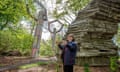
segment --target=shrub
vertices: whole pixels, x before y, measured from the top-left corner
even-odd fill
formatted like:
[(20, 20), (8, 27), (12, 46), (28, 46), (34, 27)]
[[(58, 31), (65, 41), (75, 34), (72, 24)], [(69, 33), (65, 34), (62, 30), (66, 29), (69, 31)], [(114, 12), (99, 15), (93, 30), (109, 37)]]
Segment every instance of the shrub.
[(32, 39), (33, 39), (32, 37), (27, 31), (23, 30), (19, 30), (16, 32), (5, 30), (4, 31), (0, 31), (0, 52), (15, 51), (19, 51), (23, 54), (21, 55), (30, 55), (31, 47), (32, 43)]

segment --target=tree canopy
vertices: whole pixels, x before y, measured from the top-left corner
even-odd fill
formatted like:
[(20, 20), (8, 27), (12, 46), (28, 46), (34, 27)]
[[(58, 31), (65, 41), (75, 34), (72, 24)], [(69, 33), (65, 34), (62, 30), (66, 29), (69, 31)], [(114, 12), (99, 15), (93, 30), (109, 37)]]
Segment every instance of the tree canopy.
[(13, 26), (10, 24), (17, 24), (18, 20), (19, 22), (21, 18), (22, 19), (23, 15), (25, 17), (29, 16), (27, 14), (25, 2), (24, 1), (26, 0), (0, 0), (0, 30), (2, 30), (6, 27), (8, 27)]
[(78, 11), (85, 7), (89, 2), (91, 0), (57, 0), (56, 3), (55, 9), (54, 9), (53, 13), (52, 13), (54, 18), (63, 20), (65, 22), (63, 23), (70, 24), (72, 22), (77, 15)]

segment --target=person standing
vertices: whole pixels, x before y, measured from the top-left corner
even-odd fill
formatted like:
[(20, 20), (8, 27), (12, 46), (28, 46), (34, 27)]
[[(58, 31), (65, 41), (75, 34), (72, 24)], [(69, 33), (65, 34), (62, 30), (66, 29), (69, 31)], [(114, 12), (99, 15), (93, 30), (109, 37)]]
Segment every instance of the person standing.
[(65, 40), (61, 40), (63, 41), (59, 43), (58, 46), (62, 51), (61, 56), (61, 57), (63, 64), (63, 68), (64, 72), (73, 72), (73, 67), (75, 63), (75, 59), (77, 50), (77, 43), (75, 41), (74, 35), (73, 34), (69, 34), (66, 39), (67, 40), (63, 39)]

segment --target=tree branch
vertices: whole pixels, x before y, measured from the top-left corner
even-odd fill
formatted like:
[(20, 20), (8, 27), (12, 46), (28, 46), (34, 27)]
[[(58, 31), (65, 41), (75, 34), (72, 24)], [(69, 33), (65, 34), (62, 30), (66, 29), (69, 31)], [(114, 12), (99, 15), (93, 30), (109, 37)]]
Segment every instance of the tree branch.
[(33, 16), (31, 15), (28, 4), (26, 4), (26, 9), (29, 16), (36, 21), (38, 20)]
[(56, 30), (56, 34), (58, 32), (60, 32), (64, 25), (61, 21), (57, 20), (52, 20), (54, 21), (50, 21), (48, 24), (48, 31), (49, 29), (50, 33), (54, 33), (50, 30), (50, 24), (55, 23), (53, 22), (57, 22), (61, 24), (62, 25), (60, 29), (57, 31)]

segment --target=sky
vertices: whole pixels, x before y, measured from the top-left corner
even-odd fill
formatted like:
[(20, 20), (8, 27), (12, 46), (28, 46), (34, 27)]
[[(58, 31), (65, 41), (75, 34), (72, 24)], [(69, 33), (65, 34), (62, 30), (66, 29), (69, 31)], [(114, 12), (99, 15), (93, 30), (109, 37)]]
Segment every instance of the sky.
[[(52, 16), (51, 14), (55, 8), (56, 6), (56, 0), (43, 0), (43, 2), (42, 3), (45, 7), (47, 10), (48, 15), (47, 13), (48, 17), (47, 15), (48, 18), (48, 21), (52, 21), (55, 20)], [(50, 35), (51, 36), (49, 31), (43, 28), (42, 37), (42, 39), (46, 40), (50, 39)], [(58, 22), (54, 22), (56, 23), (52, 23), (51, 26), (51, 30), (53, 30), (53, 28), (59, 29), (61, 26)], [(24, 27), (26, 27), (29, 31), (30, 25), (30, 23), (23, 21), (20, 23), (24, 25)], [(37, 15), (40, 9), (39, 5), (36, 5), (36, 13)], [(63, 30), (59, 33), (63, 35), (66, 33), (63, 31), (68, 31), (63, 28)], [(63, 3), (59, 6), (60, 8), (59, 12), (63, 11), (62, 10), (62, 5), (64, 5), (64, 3)], [(48, 22), (44, 22), (43, 26), (44, 24), (44, 27), (48, 26)], [(41, 1), (42, 1), (42, 0), (38, 0)], [(63, 21), (63, 23), (64, 23), (64, 22)]]
[[(47, 13), (48, 16), (48, 21), (52, 21), (55, 20), (52, 16), (51, 14), (56, 7), (56, 0), (44, 0), (42, 3), (45, 7), (47, 10), (48, 15)], [(51, 37), (49, 36), (51, 36), (49, 31), (44, 29), (43, 27), (42, 39), (47, 40)], [(55, 22), (50, 25), (51, 29), (52, 31), (54, 27), (55, 28), (58, 30), (61, 26), (58, 22), (57, 22)], [(45, 22), (44, 25), (49, 25), (47, 23), (49, 22)], [(61, 32), (63, 34), (64, 34), (62, 30)], [(43, 0), (38, 0), (41, 1)], [(61, 11), (60, 9), (59, 12)]]
[[(56, 0), (43, 0), (46, 1), (41, 3), (46, 7), (48, 13), (51, 13), (55, 7), (56, 5), (55, 6)], [(46, 40), (50, 39), (50, 35), (49, 31), (43, 28), (42, 37), (42, 39)], [(30, 33), (30, 22), (24, 21), (25, 20), (21, 21), (21, 25), (22, 23), (24, 28), (25, 27)], [(54, 20), (51, 15), (48, 14), (48, 20), (50, 21)], [(55, 24), (51, 24), (52, 26), (50, 27), (54, 28), (52, 27), (59, 28), (59, 25), (58, 25), (54, 23)], [(39, 11), (39, 6), (36, 5), (37, 10), (36, 13), (40, 12)], [(49, 22), (44, 22), (44, 25), (49, 25), (47, 23)], [(42, 0), (38, 0), (40, 1)]]

